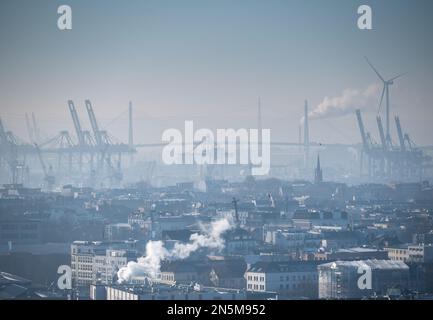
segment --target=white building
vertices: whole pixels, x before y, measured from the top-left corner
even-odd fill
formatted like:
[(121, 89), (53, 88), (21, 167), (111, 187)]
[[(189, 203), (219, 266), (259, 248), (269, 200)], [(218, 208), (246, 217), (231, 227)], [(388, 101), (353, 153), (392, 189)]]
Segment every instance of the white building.
[(293, 298), (302, 297), (317, 298), (318, 286), (318, 280), (317, 263), (313, 261), (291, 261), (287, 262), (257, 262), (249, 267), (245, 274), (247, 287), (247, 291), (258, 292), (276, 292), (281, 295)]
[(145, 285), (141, 286), (123, 286), (106, 286), (106, 295), (102, 294), (100, 295), (102, 299), (106, 298), (108, 300), (246, 300), (246, 292), (243, 290), (215, 288), (216, 287), (205, 287), (197, 285), (193, 286), (170, 286), (158, 284), (151, 287)]
[(433, 247), (430, 243), (429, 245), (422, 244), (406, 245), (397, 246), (393, 247), (388, 247), (384, 249), (388, 254), (389, 259), (396, 261), (410, 262), (425, 263), (433, 261)]
[(264, 238), (265, 242), (271, 244), (279, 249), (288, 250), (294, 250), (300, 248), (319, 248), (321, 244), (321, 236), (319, 232), (315, 232), (302, 230), (285, 230), (280, 229), (276, 230), (265, 230)]
[(115, 277), (118, 269), (127, 264), (128, 261), (135, 260), (138, 254), (135, 241), (115, 242), (111, 243), (103, 242), (74, 241), (71, 246), (71, 258), (72, 280), (73, 286), (78, 287), (87, 286), (96, 281), (105, 284), (111, 284)]

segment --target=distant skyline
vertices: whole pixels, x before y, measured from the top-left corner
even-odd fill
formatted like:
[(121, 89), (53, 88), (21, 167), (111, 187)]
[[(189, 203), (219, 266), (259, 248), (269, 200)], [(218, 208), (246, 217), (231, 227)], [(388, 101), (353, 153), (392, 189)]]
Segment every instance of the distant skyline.
[[(0, 115), (6, 127), (27, 141), (24, 114), (34, 112), (42, 135), (48, 139), (64, 128), (74, 133), (67, 105), (68, 98), (74, 100), (84, 129), (90, 127), (84, 104), (84, 99), (90, 99), (101, 126), (121, 140), (127, 143), (128, 127), (127, 109), (129, 101), (133, 102), (135, 143), (160, 143), (162, 131), (170, 127), (182, 129), (185, 120), (194, 120), (195, 125), (211, 128), (257, 127), (257, 98), (261, 96), (263, 128), (270, 128), (272, 141), (298, 141), (298, 126), (303, 113), (304, 99), (308, 100), (312, 112), (326, 97), (338, 97), (345, 91), (364, 92), (369, 88), (379, 87), (369, 96), (363, 111), (365, 124), (375, 139), (379, 141), (375, 121), (380, 97), (380, 81), (364, 60), (366, 55), (385, 77), (408, 72), (391, 87), (391, 131), (396, 141), (393, 115), (399, 114), (404, 129), (418, 145), (433, 145), (433, 44), (431, 40), (433, 3), (429, 0), (385, 0), (367, 1), (333, 0), (207, 1), (192, 0), (170, 1), (158, 0), (152, 1), (76, 0), (56, 1), (5, 0), (0, 2)], [(310, 140), (323, 143), (360, 143), (360, 138), (354, 113), (343, 116), (312, 120), (310, 124)], [(373, 10), (373, 31), (361, 31), (356, 27), (357, 9), (360, 4), (369, 4)], [(72, 7), (73, 31), (57, 30), (57, 6), (67, 4)]]

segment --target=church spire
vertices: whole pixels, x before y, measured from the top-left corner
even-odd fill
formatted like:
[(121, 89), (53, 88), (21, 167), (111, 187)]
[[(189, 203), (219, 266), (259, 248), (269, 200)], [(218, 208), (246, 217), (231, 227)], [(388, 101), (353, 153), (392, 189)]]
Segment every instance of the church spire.
[(317, 163), (315, 171), (315, 177), (314, 182), (315, 184), (319, 184), (319, 183), (323, 182), (323, 178), (322, 171), (320, 163), (320, 157), (318, 153), (317, 159)]

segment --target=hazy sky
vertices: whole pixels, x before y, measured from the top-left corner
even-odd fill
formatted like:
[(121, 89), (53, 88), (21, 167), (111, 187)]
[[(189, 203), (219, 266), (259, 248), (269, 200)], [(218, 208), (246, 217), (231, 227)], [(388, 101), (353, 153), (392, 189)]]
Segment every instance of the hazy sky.
[[(308, 99), (313, 110), (326, 97), (335, 97), (350, 89), (362, 92), (379, 81), (362, 57), (366, 54), (386, 78), (407, 71), (407, 75), (397, 80), (391, 91), (392, 114), (399, 114), (404, 127), (418, 144), (433, 144), (433, 44), (431, 40), (433, 28), (433, 0), (391, 0), (371, 1), (327, 0), (266, 1), (244, 0), (174, 0), (170, 1), (118, 0), (66, 0), (60, 1), (2, 0), (0, 4), (0, 115), (7, 127), (27, 139), (24, 114), (34, 112), (43, 135), (47, 138), (64, 129), (74, 131), (67, 107), (67, 99), (74, 99), (84, 128), (90, 128), (83, 99), (91, 99), (100, 124), (121, 140), (127, 139), (127, 104), (132, 99), (135, 109), (135, 142), (160, 142), (163, 129), (173, 127), (182, 128), (184, 120), (194, 120), (197, 126), (215, 128), (256, 126), (257, 96), (262, 98), (263, 126), (270, 128), (273, 141), (297, 141), (299, 121), (302, 115), (304, 99)], [(358, 143), (360, 139), (354, 115), (311, 121), (311, 140), (322, 142)], [(357, 28), (357, 7), (362, 4), (372, 5), (374, 31), (362, 31)], [(68, 3), (72, 8), (73, 31), (57, 30), (57, 6)], [(381, 93), (374, 91), (368, 102), (364, 116), (367, 128), (377, 137), (374, 118)]]

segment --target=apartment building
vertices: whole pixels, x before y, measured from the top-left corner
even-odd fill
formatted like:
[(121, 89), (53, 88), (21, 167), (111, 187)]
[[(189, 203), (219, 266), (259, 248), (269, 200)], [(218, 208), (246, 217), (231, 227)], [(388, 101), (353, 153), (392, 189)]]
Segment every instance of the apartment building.
[(248, 291), (257, 292), (277, 292), (279, 295), (294, 298), (299, 297), (317, 298), (318, 290), (318, 276), (317, 267), (318, 263), (314, 261), (289, 261), (287, 262), (258, 262), (250, 266), (245, 273), (246, 282)]
[(72, 280), (73, 286), (78, 287), (88, 286), (96, 281), (105, 284), (110, 284), (115, 281), (117, 271), (122, 267), (126, 265), (128, 261), (135, 260), (138, 255), (137, 245), (135, 241), (114, 242), (100, 242), (78, 241), (74, 241), (71, 246), (71, 258)]

